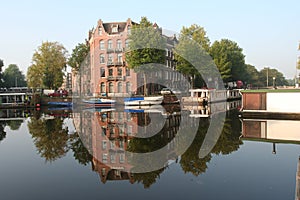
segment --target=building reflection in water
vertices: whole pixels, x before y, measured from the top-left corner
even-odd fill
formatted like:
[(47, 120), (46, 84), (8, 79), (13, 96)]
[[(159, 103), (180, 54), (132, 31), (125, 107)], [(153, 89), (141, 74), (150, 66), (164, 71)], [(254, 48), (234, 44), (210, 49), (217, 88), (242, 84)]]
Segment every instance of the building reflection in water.
[[(205, 171), (213, 153), (218, 154), (227, 154), (238, 149), (242, 143), (239, 139), (240, 135), (240, 122), (236, 112), (219, 112), (226, 115), (225, 126), (214, 127), (219, 130), (220, 134), (216, 135), (216, 142), (203, 157), (199, 157), (199, 151), (205, 139), (212, 118), (208, 116), (204, 118), (196, 117), (191, 110), (183, 110), (178, 106), (171, 106), (160, 109), (156, 108), (148, 109), (130, 109), (120, 110), (112, 109), (86, 110), (77, 113), (73, 113), (75, 127), (87, 149), (93, 155), (92, 162), (93, 170), (98, 172), (101, 180), (104, 184), (107, 180), (128, 180), (132, 183), (137, 182), (142, 182), (145, 187), (149, 187), (170, 162), (179, 162), (183, 170), (198, 175)], [(159, 150), (164, 147), (168, 150), (159, 155), (159, 159), (155, 159), (141, 160), (131, 153), (147, 153)], [(142, 173), (134, 173), (135, 167), (148, 167), (149, 165), (158, 166), (157, 160), (164, 160), (163, 165), (157, 169)], [(193, 137), (192, 142), (184, 152), (178, 150), (188, 137)], [(193, 132), (193, 125), (196, 129), (195, 136), (188, 132)], [(218, 112), (214, 117), (218, 118)]]
[[(177, 105), (138, 109), (120, 109), (84, 110), (79, 112), (68, 110), (36, 110), (11, 112), (3, 110), (2, 118), (3, 126), (2, 140), (6, 140), (4, 128), (16, 120), (22, 119), (22, 123), (28, 118), (27, 125), (37, 153), (41, 157), (47, 162), (53, 162), (64, 157), (72, 150), (74, 159), (83, 165), (92, 165), (92, 169), (98, 173), (103, 184), (109, 180), (127, 180), (131, 183), (142, 183), (146, 189), (158, 180), (160, 175), (167, 167), (171, 163), (177, 162), (184, 172), (197, 176), (205, 172), (213, 154), (228, 154), (237, 150), (242, 143), (240, 139), (240, 122), (235, 111), (221, 112), (205, 117), (194, 117), (191, 110), (184, 110)], [(208, 137), (208, 130), (214, 120), (224, 115), (226, 116), (224, 126), (216, 125), (211, 135), (214, 140), (208, 152), (199, 157), (199, 153)], [(135, 153), (147, 154), (156, 151), (161, 152), (154, 158), (139, 158)], [(140, 173), (135, 173), (135, 169), (146, 167), (150, 170)], [(72, 118), (74, 127), (70, 128), (68, 124)]]

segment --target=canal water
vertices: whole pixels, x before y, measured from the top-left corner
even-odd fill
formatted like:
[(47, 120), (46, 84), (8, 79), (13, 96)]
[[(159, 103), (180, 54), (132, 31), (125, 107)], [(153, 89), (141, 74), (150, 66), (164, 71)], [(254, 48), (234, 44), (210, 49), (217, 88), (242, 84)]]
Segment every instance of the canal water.
[[(231, 110), (225, 113), (217, 114), (218, 119), (213, 116), (195, 115), (189, 111), (185, 113), (172, 108), (161, 111), (153, 110), (102, 110), (92, 109), (81, 112), (66, 110), (0, 110), (0, 199), (6, 200), (63, 199), (204, 199), (244, 199), (295, 199), (297, 192), (297, 171), (300, 152), (300, 125), (299, 121), (246, 119), (239, 119), (237, 110)], [(162, 155), (160, 159), (148, 158), (143, 161), (134, 158), (130, 153), (145, 154), (162, 149), (164, 145), (168, 147), (167, 155)], [(147, 134), (137, 137), (138, 132)], [(163, 165), (155, 164), (162, 159)], [(217, 121), (212, 129), (213, 120)], [(186, 142), (188, 148), (183, 148)]]

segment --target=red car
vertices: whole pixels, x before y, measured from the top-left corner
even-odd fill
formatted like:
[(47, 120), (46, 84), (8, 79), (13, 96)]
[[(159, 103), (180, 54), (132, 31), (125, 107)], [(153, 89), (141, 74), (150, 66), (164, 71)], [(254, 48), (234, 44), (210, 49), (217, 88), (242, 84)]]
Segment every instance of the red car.
[(51, 97), (67, 97), (68, 96), (68, 92), (65, 90), (59, 90), (57, 91), (53, 92), (55, 93), (49, 93), (48, 96)]

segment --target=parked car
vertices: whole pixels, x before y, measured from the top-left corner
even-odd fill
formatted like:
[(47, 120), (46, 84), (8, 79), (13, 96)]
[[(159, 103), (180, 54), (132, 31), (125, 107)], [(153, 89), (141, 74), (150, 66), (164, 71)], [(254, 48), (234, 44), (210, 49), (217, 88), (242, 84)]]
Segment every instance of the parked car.
[(51, 97), (67, 97), (68, 95), (68, 91), (64, 90), (59, 90), (57, 91), (53, 92), (55, 93), (49, 93), (48, 96)]

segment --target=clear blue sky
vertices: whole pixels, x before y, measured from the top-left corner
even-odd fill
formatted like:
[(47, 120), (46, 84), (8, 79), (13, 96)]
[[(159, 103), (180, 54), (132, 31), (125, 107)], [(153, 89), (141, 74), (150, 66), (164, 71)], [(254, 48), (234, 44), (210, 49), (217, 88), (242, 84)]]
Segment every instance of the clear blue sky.
[(10, 0), (6, 1), (2, 0), (0, 4), (0, 22), (1, 26), (0, 33), (0, 58), (4, 60), (6, 68), (9, 64), (15, 63), (25, 72), (30, 64), (34, 50), (44, 41), (57, 41), (64, 45), (70, 53), (77, 43), (82, 42), (87, 36), (88, 30), (95, 26), (99, 18), (105, 22), (114, 21), (124, 21), (128, 18), (138, 22), (142, 16), (146, 16), (151, 21), (166, 29), (179, 32), (182, 26), (188, 26), (195, 23), (204, 27), (211, 42), (225, 38), (235, 41), (243, 49), (246, 56), (246, 63), (254, 65), (259, 69), (267, 66), (279, 69), (288, 78), (294, 78), (297, 58), (300, 54), (297, 50), (300, 39), (300, 0), (272, 1), (241, 1), (235, 0), (219, 1), (213, 0), (199, 1), (167, 1), (159, 0), (145, 1), (127, 0), (103, 1), (99, 0), (95, 1), (66, 1), (50, 0), (52, 1), (32, 0), (22, 1)]

